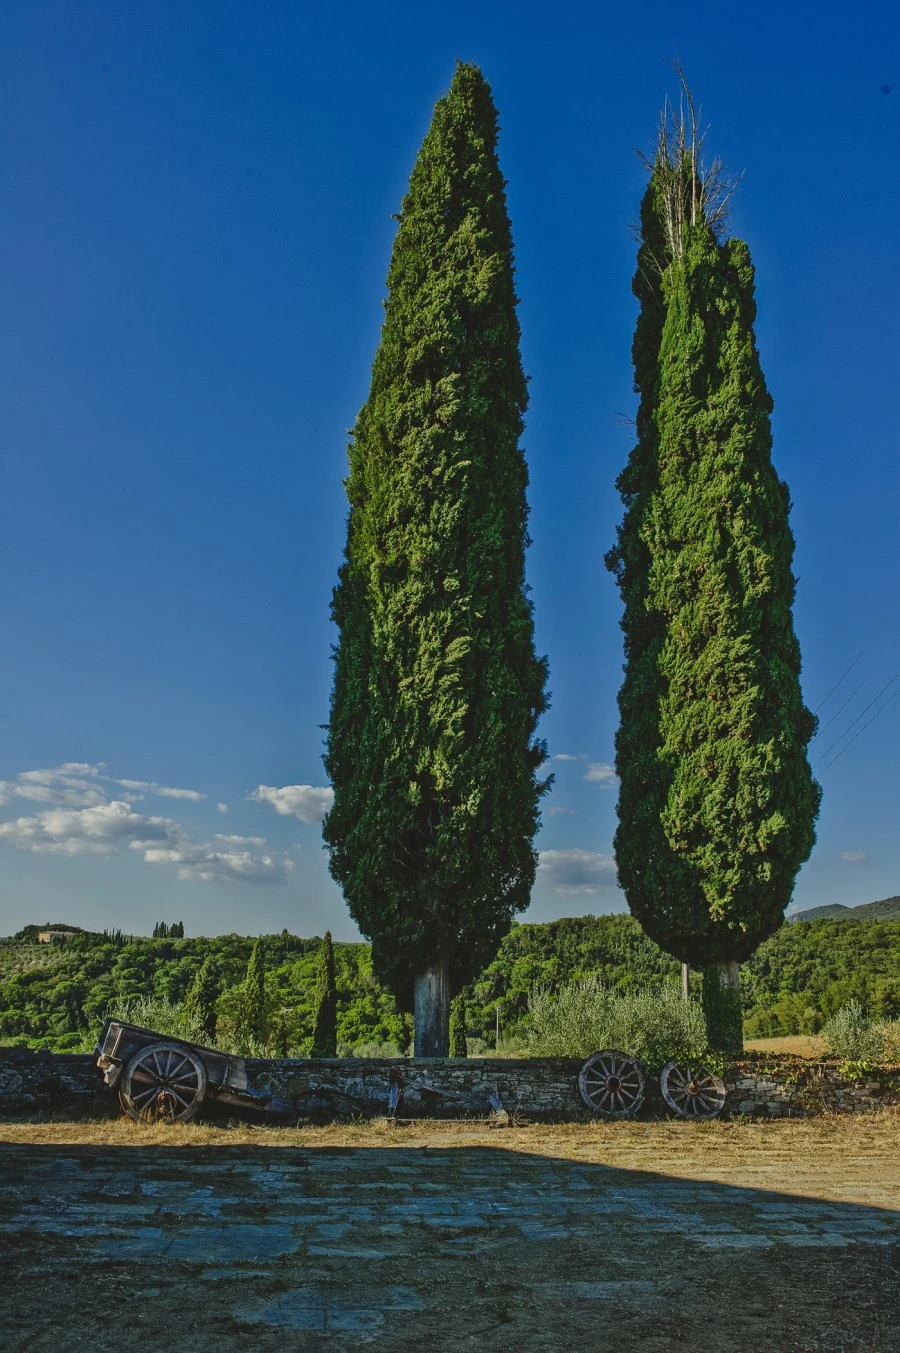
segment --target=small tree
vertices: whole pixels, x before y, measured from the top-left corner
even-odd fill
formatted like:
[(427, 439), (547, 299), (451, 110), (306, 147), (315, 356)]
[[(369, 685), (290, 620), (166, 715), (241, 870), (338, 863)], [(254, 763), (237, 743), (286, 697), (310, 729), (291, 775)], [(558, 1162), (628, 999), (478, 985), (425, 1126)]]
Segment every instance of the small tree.
[(311, 1051), (311, 1056), (315, 1058), (334, 1058), (337, 1054), (337, 996), (334, 951), (331, 933), (326, 931), (319, 954), (318, 965), (317, 1000)]
[(616, 547), (606, 557), (623, 593), (626, 664), (615, 753), (620, 786), (615, 846), (619, 877), (632, 911), (652, 939), (685, 963), (704, 968), (704, 1006), (712, 1045), (731, 1051), (742, 1046), (739, 963), (781, 924), (798, 868), (811, 851), (820, 796), (805, 750), (816, 726), (799, 689), (800, 656), (791, 616), (794, 588), (788, 490), (771, 463), (770, 399), (755, 347), (753, 268), (744, 241), (721, 238), (728, 188), (718, 164), (704, 171), (693, 105), (685, 88), (690, 119), (663, 120), (659, 147), (642, 213), (642, 240), (634, 288), (641, 305), (633, 352), (638, 393), (637, 443), (618, 483), (626, 508)]
[(287, 1058), (289, 1045), (289, 1033), (286, 1012), (282, 1011), (278, 1015), (275, 1031), (274, 1042), (275, 1055), (280, 1058)]
[(449, 1054), (451, 1058), (465, 1058), (469, 1055), (467, 1049), (466, 1008), (465, 997), (461, 992), (453, 1000), (451, 1008), (449, 1037), (450, 1035), (450, 1043)]
[(374, 969), (406, 1009), (414, 1007), (416, 1056), (447, 1056), (450, 992), (463, 986), (494, 957), (515, 913), (527, 907), (537, 865), (533, 842), (543, 785), (534, 778), (547, 753), (534, 734), (544, 703), (546, 664), (534, 652), (532, 611), (524, 578), (527, 468), (519, 444), (528, 392), (520, 358), (511, 232), (497, 151), (497, 115), (488, 85), (477, 67), (459, 64), (447, 96), (439, 101), (404, 198), (389, 271), (385, 318), (368, 397), (354, 428), (347, 487), (350, 506), (346, 551), (332, 605), (338, 639), (325, 764), (336, 795), (324, 827), (332, 871), (360, 928), (372, 940)]
[(244, 1044), (254, 1051), (261, 1052), (267, 1048), (269, 1035), (269, 1015), (265, 981), (264, 951), (262, 941), (257, 939), (252, 949), (242, 990), (239, 1017), (239, 1035)]
[(195, 1020), (201, 1029), (204, 1039), (211, 1043), (215, 1041), (217, 1025), (217, 1002), (222, 989), (213, 958), (207, 958), (201, 966), (187, 995), (185, 1003), (187, 1013)]

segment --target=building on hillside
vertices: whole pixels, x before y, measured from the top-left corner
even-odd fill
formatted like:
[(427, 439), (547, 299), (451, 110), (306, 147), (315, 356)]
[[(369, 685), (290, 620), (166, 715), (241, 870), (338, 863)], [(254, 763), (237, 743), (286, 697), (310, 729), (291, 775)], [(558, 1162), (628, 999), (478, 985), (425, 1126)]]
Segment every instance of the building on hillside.
[(39, 943), (64, 942), (72, 937), (73, 932), (58, 930), (45, 930), (38, 933), (36, 938)]

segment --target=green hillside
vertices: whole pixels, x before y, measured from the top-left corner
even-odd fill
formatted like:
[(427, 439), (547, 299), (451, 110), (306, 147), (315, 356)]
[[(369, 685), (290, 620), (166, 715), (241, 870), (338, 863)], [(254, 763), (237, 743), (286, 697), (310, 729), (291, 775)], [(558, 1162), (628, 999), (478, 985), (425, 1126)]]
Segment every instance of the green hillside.
[[(218, 1002), (217, 1043), (239, 1049), (241, 985), (254, 940), (236, 935), (208, 938), (147, 938), (77, 932), (61, 943), (38, 944), (32, 936), (44, 927), (28, 927), (15, 938), (0, 941), (0, 1043), (22, 1043), (59, 1050), (91, 1049), (107, 1011), (118, 1003), (150, 999), (165, 1006), (181, 1006), (203, 961), (211, 958), (223, 990)], [(853, 996), (876, 1018), (900, 1018), (900, 919), (859, 919), (885, 903), (874, 903), (839, 918), (827, 917), (784, 926), (743, 966), (746, 1036), (816, 1032), (835, 1010)], [(493, 1047), (498, 1010), (502, 1035), (512, 1041), (526, 1030), (529, 993), (536, 987), (552, 987), (593, 971), (617, 991), (678, 981), (679, 965), (651, 943), (630, 915), (613, 915), (513, 926), (494, 961), (467, 990), (467, 1032)], [(335, 945), (338, 992), (338, 1036), (340, 1051), (407, 1048), (412, 1024), (373, 977), (368, 944)], [(286, 932), (264, 938), (272, 1053), (308, 1054), (315, 1005), (318, 938), (303, 939)]]
[(841, 904), (830, 904), (806, 910), (792, 915), (789, 919), (790, 923), (828, 918), (860, 920), (900, 920), (900, 898), (896, 896), (849, 908)]
[(820, 906), (796, 913), (786, 918), (789, 923), (830, 918), (840, 919), (849, 917), (852, 913), (852, 909), (840, 904), (834, 903)]

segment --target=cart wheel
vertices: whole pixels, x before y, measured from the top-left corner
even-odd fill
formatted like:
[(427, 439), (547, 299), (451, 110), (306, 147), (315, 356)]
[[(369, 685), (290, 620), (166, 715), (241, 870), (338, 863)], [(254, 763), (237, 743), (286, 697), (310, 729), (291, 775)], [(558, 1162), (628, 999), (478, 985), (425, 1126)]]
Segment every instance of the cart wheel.
[(690, 1120), (714, 1118), (723, 1110), (726, 1097), (726, 1089), (722, 1080), (702, 1064), (689, 1064), (671, 1060), (663, 1068), (660, 1074), (660, 1086), (663, 1097), (671, 1109), (679, 1116)]
[(644, 1102), (645, 1086), (643, 1073), (638, 1061), (616, 1050), (606, 1050), (594, 1054), (585, 1061), (579, 1073), (578, 1086), (583, 1101), (592, 1111), (605, 1118), (614, 1119), (625, 1119), (633, 1117)]
[(138, 1051), (129, 1062), (123, 1076), (119, 1096), (121, 1107), (136, 1121), (144, 1122), (167, 1121), (187, 1122), (195, 1116), (203, 1099), (207, 1084), (206, 1070), (202, 1060), (191, 1050), (176, 1043), (158, 1042)]

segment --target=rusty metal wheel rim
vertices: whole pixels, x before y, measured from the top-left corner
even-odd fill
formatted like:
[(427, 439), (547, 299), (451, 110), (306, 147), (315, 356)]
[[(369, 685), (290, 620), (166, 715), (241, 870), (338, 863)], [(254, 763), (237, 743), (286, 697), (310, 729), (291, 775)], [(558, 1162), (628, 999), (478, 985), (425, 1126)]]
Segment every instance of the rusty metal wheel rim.
[(578, 1084), (582, 1101), (598, 1116), (609, 1119), (625, 1119), (634, 1117), (643, 1103), (645, 1092), (644, 1076), (639, 1063), (633, 1058), (616, 1050), (607, 1049), (594, 1054), (585, 1061), (579, 1073)]

